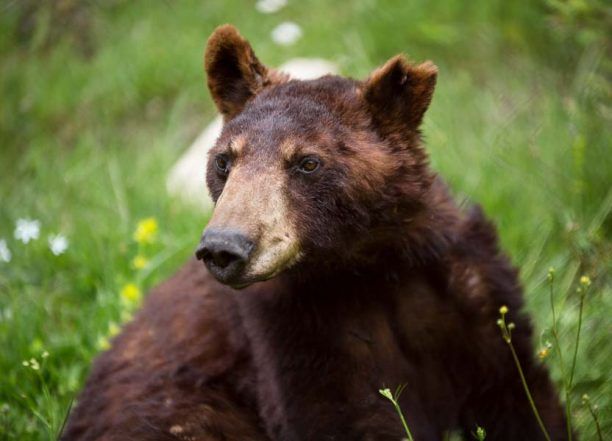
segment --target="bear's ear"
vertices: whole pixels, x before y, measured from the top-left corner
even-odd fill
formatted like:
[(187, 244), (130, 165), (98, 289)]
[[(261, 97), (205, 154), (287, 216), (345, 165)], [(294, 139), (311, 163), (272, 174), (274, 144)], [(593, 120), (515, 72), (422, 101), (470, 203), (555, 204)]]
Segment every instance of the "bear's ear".
[(220, 112), (226, 119), (230, 119), (242, 110), (246, 102), (261, 90), (268, 81), (268, 69), (259, 62), (247, 40), (240, 35), (236, 28), (227, 24), (217, 27), (208, 40), (205, 55), (205, 70), (207, 74), (207, 81), (210, 92)]
[(363, 84), (363, 96), (375, 121), (385, 134), (398, 130), (417, 130), (430, 103), (435, 86), (438, 71), (436, 66), (429, 61), (416, 65), (410, 64), (403, 55), (397, 55), (389, 60), (382, 66), (375, 70)]

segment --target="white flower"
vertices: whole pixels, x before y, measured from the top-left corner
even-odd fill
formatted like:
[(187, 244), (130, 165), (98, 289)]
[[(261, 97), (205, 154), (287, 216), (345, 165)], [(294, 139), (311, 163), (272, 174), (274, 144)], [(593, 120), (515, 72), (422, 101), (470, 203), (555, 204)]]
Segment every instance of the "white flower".
[(294, 44), (302, 35), (302, 31), (299, 25), (293, 22), (284, 22), (274, 28), (271, 34), (272, 39), (276, 44), (284, 46), (288, 46)]
[(8, 247), (5, 239), (0, 239), (0, 261), (5, 262), (7, 263), (11, 261), (12, 255)]
[(256, 9), (260, 12), (266, 14), (270, 14), (274, 13), (278, 11), (287, 5), (287, 0), (259, 0), (256, 4)]
[(49, 236), (48, 241), (49, 246), (52, 253), (57, 256), (64, 253), (68, 247), (69, 242), (66, 237), (60, 234)]
[(26, 219), (18, 219), (14, 233), (15, 238), (21, 241), (25, 244), (29, 243), (31, 240), (35, 240), (39, 238), (40, 232), (40, 221), (36, 220)]

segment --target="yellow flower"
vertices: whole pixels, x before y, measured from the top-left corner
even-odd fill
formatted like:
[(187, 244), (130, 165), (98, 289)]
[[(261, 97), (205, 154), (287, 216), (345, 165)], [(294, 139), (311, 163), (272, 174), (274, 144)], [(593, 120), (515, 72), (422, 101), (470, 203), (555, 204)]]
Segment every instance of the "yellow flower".
[(501, 308), (500, 306), (499, 312), (503, 315), (507, 314), (508, 312), (508, 307), (504, 305)]
[(144, 268), (148, 265), (148, 259), (141, 255), (137, 255), (132, 261), (132, 267), (135, 269), (140, 270)]
[(138, 222), (137, 227), (134, 233), (133, 237), (136, 242), (140, 244), (153, 243), (158, 230), (158, 224), (155, 218), (150, 217), (150, 218), (143, 219)]
[(109, 341), (107, 337), (105, 336), (99, 336), (97, 340), (97, 348), (100, 350), (106, 351), (106, 350), (110, 349), (111, 346)]
[(591, 278), (585, 275), (580, 278), (580, 284), (585, 288), (590, 286), (591, 284)]
[(120, 333), (120, 327), (114, 322), (110, 322), (108, 328), (108, 335), (111, 337), (113, 337)]
[(125, 323), (131, 320), (132, 320), (133, 317), (132, 312), (129, 311), (125, 309), (123, 309), (120, 313), (120, 321), (123, 323)]
[(141, 292), (138, 286), (133, 283), (129, 283), (123, 287), (120, 293), (121, 298), (127, 303), (131, 303), (130, 304), (139, 302), (141, 298)]
[(549, 349), (547, 348), (543, 348), (538, 352), (538, 356), (540, 360), (543, 360), (548, 357), (549, 353)]

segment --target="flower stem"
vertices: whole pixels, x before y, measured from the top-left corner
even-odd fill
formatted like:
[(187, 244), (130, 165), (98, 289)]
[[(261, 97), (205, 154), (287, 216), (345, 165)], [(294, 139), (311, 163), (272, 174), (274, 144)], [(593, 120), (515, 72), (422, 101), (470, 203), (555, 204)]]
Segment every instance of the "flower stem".
[(562, 378), (564, 385), (565, 403), (566, 425), (568, 441), (572, 441), (573, 435), (571, 424), (571, 411), (570, 388), (568, 385), (568, 379), (566, 375), (564, 362), (558, 336), (557, 326), (557, 322), (554, 303), (554, 273), (551, 269), (549, 273), (550, 290), (549, 291), (550, 304), (552, 313), (552, 333), (556, 350), (559, 358), (559, 362)]
[(392, 394), (389, 389), (383, 389), (379, 390), (379, 393), (390, 401), (391, 401), (398, 414), (409, 441), (414, 441), (412, 434), (406, 421), (401, 410), (398, 400), (405, 386), (406, 385), (402, 385), (397, 388), (395, 394)]
[(514, 322), (506, 323), (506, 316), (510, 310), (504, 305), (499, 308), (500, 318), (496, 321), (501, 331), (503, 340), (508, 344), (515, 364), (519, 373), (522, 384), (533, 413), (544, 436), (547, 441), (551, 441), (550, 437), (542, 420), (536, 406), (530, 391), (520, 362), (512, 343), (512, 332), (515, 328)]
[(585, 295), (585, 290), (583, 289), (581, 293), (579, 309), (578, 324), (575, 347), (574, 350), (572, 363), (569, 380), (569, 388), (572, 388), (575, 369), (579, 344), (580, 335), (581, 331), (583, 311)]
[(409, 441), (413, 441), (413, 437), (399, 405), (397, 402), (394, 402), (394, 406), (399, 416), (403, 426), (407, 434), (408, 438)]
[(519, 360), (511, 341), (506, 340), (510, 349), (516, 366), (520, 376), (522, 384), (530, 404), (533, 412), (536, 418), (542, 432), (547, 441), (551, 441), (550, 437), (542, 421), (534, 401), (531, 394), (528, 386)]
[(599, 421), (597, 414), (592, 407), (590, 403), (587, 403), (587, 407), (595, 423), (599, 441), (603, 441), (603, 438), (601, 429)]

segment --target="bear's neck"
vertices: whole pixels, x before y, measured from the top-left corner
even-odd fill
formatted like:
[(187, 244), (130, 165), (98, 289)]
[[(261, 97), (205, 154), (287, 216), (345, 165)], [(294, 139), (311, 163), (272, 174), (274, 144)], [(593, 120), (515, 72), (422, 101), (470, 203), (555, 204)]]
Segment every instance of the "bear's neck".
[(423, 201), (419, 203), (419, 208), (409, 207), (399, 211), (397, 218), (390, 222), (373, 229), (361, 237), (353, 239), (355, 243), (335, 252), (325, 253), (299, 263), (294, 267), (286, 271), (283, 278), (294, 286), (303, 283), (310, 283), (315, 279), (319, 284), (330, 278), (337, 279), (339, 274), (353, 274), (361, 276), (365, 274), (386, 276), (393, 278), (395, 273), (405, 271), (440, 261), (456, 241), (463, 215), (450, 195), (444, 182), (437, 177), (433, 182)]
[[(248, 394), (258, 402), (259, 412), (267, 427), (269, 434), (281, 439), (291, 439), (292, 422), (299, 418), (291, 409), (312, 408), (314, 403), (305, 401), (298, 406), (287, 406), (284, 399), (300, 400), (310, 393), (310, 383), (304, 381), (323, 360), (341, 359), (350, 361), (347, 366), (360, 362), (349, 357), (350, 354), (361, 354), (364, 342), (369, 345), (372, 341), (371, 328), (377, 323), (385, 329), (394, 329), (393, 313), (406, 298), (416, 298), (432, 290), (444, 291), (447, 281), (444, 275), (447, 254), (454, 242), (461, 220), (460, 212), (444, 188), (432, 188), (430, 199), (423, 210), (403, 224), (402, 228), (392, 232), (389, 243), (383, 240), (378, 248), (367, 249), (370, 256), (343, 264), (296, 267), (268, 281), (255, 284), (230, 296), (237, 319), (231, 328), (236, 340), (247, 343), (252, 376), (246, 380)], [(389, 345), (396, 338), (389, 334)]]
[(391, 248), (397, 252), (394, 258), (402, 262), (404, 267), (408, 266), (412, 268), (431, 263), (441, 259), (455, 242), (459, 232), (463, 214), (451, 196), (445, 183), (439, 178), (435, 178), (427, 194), (421, 209), (413, 215), (409, 215), (402, 219), (402, 223), (396, 234), (396, 242), (394, 243), (393, 231), (390, 235)]

